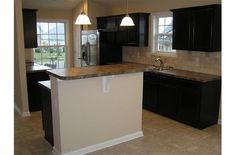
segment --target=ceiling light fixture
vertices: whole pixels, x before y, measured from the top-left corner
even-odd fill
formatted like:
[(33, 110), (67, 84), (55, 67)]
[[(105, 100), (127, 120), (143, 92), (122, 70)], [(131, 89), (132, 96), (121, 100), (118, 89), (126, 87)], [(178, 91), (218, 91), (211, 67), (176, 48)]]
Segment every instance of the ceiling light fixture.
[(83, 9), (81, 13), (77, 18), (75, 24), (80, 25), (90, 25), (91, 23), (89, 17), (85, 14), (84, 9), (84, 0), (83, 0), (83, 4), (81, 5), (83, 5), (82, 9)]
[(126, 11), (126, 15), (122, 20), (120, 26), (135, 26), (135, 25), (131, 17), (129, 16), (128, 11), (128, 0), (126, 0), (126, 7), (127, 5)]

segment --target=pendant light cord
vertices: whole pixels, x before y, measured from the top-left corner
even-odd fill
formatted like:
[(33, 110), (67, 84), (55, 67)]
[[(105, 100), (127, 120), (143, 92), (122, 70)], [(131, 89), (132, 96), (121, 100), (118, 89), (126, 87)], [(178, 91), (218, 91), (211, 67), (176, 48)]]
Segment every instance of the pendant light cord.
[(127, 5), (126, 11), (126, 15), (128, 15), (128, 0), (126, 0), (126, 7)]
[(82, 13), (86, 13), (84, 11), (84, 0), (82, 0), (82, 7), (83, 5), (82, 9)]

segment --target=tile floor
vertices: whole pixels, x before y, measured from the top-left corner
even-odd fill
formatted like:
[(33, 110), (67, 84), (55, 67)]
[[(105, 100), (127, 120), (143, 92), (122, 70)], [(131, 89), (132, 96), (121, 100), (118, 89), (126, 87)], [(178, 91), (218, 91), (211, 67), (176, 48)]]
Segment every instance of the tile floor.
[[(217, 125), (201, 130), (196, 129), (183, 124), (161, 116), (145, 110), (143, 110), (143, 127), (144, 137), (140, 138), (124, 143), (104, 149), (88, 154), (91, 155), (221, 155), (221, 126)], [(49, 144), (45, 141), (43, 137), (41, 116), (41, 112), (32, 112), (31, 117), (21, 118), (16, 112), (15, 114), (14, 129), (15, 127), (14, 148), (15, 155), (53, 155), (52, 150)]]

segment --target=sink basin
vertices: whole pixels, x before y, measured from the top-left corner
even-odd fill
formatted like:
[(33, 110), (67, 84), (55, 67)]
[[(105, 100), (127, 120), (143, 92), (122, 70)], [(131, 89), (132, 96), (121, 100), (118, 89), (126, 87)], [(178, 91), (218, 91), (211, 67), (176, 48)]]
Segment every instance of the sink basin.
[(170, 66), (166, 66), (162, 67), (163, 66), (159, 66), (151, 65), (154, 67), (153, 70), (161, 71), (165, 70), (169, 70), (174, 69), (174, 68)]

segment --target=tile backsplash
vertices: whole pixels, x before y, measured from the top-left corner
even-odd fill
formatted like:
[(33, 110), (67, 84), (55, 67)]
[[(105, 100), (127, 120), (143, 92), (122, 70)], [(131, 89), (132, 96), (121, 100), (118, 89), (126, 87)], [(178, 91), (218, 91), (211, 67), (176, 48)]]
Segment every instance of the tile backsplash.
[[(207, 52), (191, 51), (187, 51), (177, 50), (175, 55), (169, 55), (171, 56), (165, 55), (160, 55), (163, 59), (165, 66), (171, 66), (177, 69), (181, 69), (186, 70), (198, 72), (212, 74), (217, 75), (221, 75), (221, 52)], [(152, 54), (151, 51), (150, 47), (123, 47), (123, 61), (133, 62), (153, 65), (155, 57), (157, 57), (157, 54)]]

